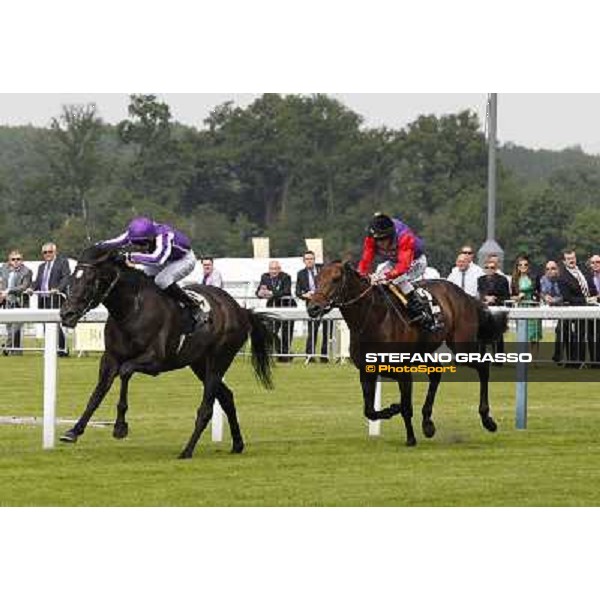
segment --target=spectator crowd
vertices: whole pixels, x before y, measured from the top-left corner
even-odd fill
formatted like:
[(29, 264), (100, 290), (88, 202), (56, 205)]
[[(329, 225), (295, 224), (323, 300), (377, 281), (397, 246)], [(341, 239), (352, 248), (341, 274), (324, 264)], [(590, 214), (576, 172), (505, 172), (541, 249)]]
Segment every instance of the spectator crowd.
[[(548, 260), (541, 271), (536, 269), (526, 254), (519, 255), (507, 274), (501, 270), (500, 256), (489, 254), (480, 267), (474, 260), (475, 253), (472, 245), (462, 245), (447, 279), (488, 306), (583, 306), (597, 303), (600, 295), (600, 255), (593, 255), (582, 266), (574, 249), (566, 249), (559, 260)], [(53, 242), (47, 242), (41, 246), (41, 261), (35, 274), (25, 265), (23, 253), (16, 247), (9, 251), (4, 264), (0, 265), (0, 309), (27, 308), (33, 295), (37, 298), (37, 306), (41, 309), (60, 308), (67, 286), (70, 269), (68, 259), (61, 255)], [(303, 256), (304, 267), (296, 274), (294, 290), (291, 275), (284, 272), (277, 260), (270, 260), (267, 272), (262, 274), (255, 295), (266, 302), (266, 307), (293, 307), (309, 301), (315, 290), (317, 277), (321, 267), (316, 261), (313, 251), (306, 251)], [(600, 367), (600, 320), (558, 320), (556, 331), (553, 360), (577, 367), (585, 362), (586, 348), (590, 362)], [(329, 349), (333, 334), (331, 321), (310, 320), (307, 324), (307, 333), (303, 354), (313, 360), (328, 361)], [(289, 363), (293, 356), (294, 320), (272, 320), (272, 327), (276, 337), (278, 360)], [(198, 283), (224, 288), (223, 276), (215, 269), (213, 257), (206, 256), (201, 259), (202, 274)], [(7, 339), (2, 348), (4, 354), (20, 354), (22, 350), (22, 324), (7, 325)], [(528, 323), (528, 338), (535, 349), (543, 337), (541, 320), (531, 319)], [(69, 352), (64, 333), (59, 330), (59, 356), (68, 356)], [(426, 277), (439, 277), (438, 271), (429, 267)], [(317, 343), (320, 330), (322, 343)]]
[[(600, 255), (593, 255), (581, 266), (576, 253), (573, 248), (565, 249), (560, 260), (548, 260), (544, 266), (543, 273), (535, 268), (526, 254), (518, 255), (509, 274), (503, 273), (500, 268), (499, 256), (491, 254), (486, 257), (482, 268), (473, 262), (474, 251), (470, 245), (462, 247), (456, 259), (456, 265), (448, 276), (449, 280), (489, 306), (515, 306), (519, 307), (544, 306), (576, 306), (597, 305), (600, 297)], [(600, 366), (600, 319), (558, 320), (556, 324), (553, 360), (570, 368), (579, 368), (586, 360), (586, 345), (590, 363), (596, 368)], [(542, 320), (530, 318), (527, 322), (528, 338), (534, 351), (539, 350), (539, 344), (543, 337)]]

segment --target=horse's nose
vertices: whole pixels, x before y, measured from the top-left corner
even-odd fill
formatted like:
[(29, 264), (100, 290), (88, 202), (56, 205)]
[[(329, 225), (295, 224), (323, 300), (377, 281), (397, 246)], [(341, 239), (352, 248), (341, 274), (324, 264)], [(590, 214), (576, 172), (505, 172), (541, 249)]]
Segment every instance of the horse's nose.
[(320, 313), (321, 312), (321, 308), (317, 305), (312, 304), (307, 307), (308, 316), (312, 318), (316, 318)]
[(66, 308), (63, 306), (60, 311), (60, 315), (61, 323), (64, 327), (68, 327), (71, 328), (75, 326), (77, 322), (77, 316), (74, 310)]

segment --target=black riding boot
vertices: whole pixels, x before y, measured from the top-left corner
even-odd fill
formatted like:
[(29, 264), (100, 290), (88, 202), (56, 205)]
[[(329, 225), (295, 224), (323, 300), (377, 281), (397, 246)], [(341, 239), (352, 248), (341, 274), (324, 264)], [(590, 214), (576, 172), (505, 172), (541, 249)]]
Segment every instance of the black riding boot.
[(438, 326), (430, 310), (429, 303), (414, 290), (407, 296), (407, 309), (409, 318), (411, 322), (418, 322), (425, 329), (432, 332), (437, 330)]
[(192, 300), (181, 287), (175, 283), (164, 289), (170, 296), (185, 307), (189, 309), (189, 313), (194, 321), (190, 327), (186, 327), (184, 333), (191, 333), (197, 324), (204, 325), (208, 320), (205, 312), (201, 310), (197, 303)]

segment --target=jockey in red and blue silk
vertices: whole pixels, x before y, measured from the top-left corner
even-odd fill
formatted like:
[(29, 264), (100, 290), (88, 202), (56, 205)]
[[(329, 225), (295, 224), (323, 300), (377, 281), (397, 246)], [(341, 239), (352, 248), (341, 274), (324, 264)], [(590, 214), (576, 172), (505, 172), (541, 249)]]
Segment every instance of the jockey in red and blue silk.
[(376, 214), (373, 219), (368, 229), (368, 234), (364, 239), (362, 257), (358, 267), (359, 272), (364, 276), (371, 274), (373, 262), (376, 257), (382, 257), (392, 264), (391, 268), (387, 268), (384, 272), (385, 279), (392, 280), (408, 272), (414, 261), (423, 255), (423, 243), (421, 238), (417, 237), (407, 225), (398, 219), (393, 219), (381, 214)]
[[(428, 292), (420, 287), (417, 291), (411, 283), (423, 277), (427, 264), (423, 241), (403, 222), (381, 213), (376, 213), (370, 223), (364, 240), (362, 256), (357, 268), (362, 276), (370, 276), (372, 285), (379, 285), (386, 282), (390, 282), (398, 287), (407, 300), (407, 308), (411, 321), (418, 321), (428, 330), (435, 331), (439, 328), (430, 306), (431, 298)], [(378, 266), (374, 274), (372, 270), (375, 258), (380, 258), (385, 261)]]

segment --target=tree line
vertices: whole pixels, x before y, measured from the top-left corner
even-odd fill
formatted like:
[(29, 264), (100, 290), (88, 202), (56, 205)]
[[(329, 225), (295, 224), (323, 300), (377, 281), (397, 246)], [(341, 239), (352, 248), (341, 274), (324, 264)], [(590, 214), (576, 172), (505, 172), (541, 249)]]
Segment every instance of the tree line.
[[(270, 236), (272, 255), (300, 255), (306, 237), (322, 237), (328, 258), (357, 257), (366, 223), (373, 212), (380, 209), (403, 218), (425, 239), (430, 262), (444, 273), (453, 265), (457, 248), (463, 243), (482, 244), (485, 235), (487, 168), (487, 143), (477, 116), (469, 110), (445, 116), (422, 115), (403, 129), (365, 127), (362, 117), (328, 95), (292, 95), (264, 94), (244, 109), (229, 102), (214, 107), (201, 129), (174, 122), (168, 105), (153, 95), (131, 95), (127, 119), (115, 126), (105, 123), (94, 105), (65, 106), (48, 128), (0, 127), (0, 243), (5, 250), (18, 245), (29, 257), (37, 256), (41, 242), (52, 238), (67, 255), (76, 256), (92, 241), (117, 235), (133, 215), (145, 214), (181, 227), (192, 239), (196, 253), (218, 256), (250, 256), (252, 236)], [(557, 255), (566, 245), (574, 245), (581, 254), (597, 252), (600, 235), (600, 161), (576, 148), (560, 152), (538, 151), (506, 144), (499, 149), (497, 238), (511, 262), (518, 253), (527, 252), (537, 263)]]

